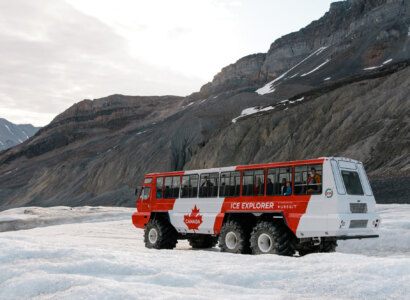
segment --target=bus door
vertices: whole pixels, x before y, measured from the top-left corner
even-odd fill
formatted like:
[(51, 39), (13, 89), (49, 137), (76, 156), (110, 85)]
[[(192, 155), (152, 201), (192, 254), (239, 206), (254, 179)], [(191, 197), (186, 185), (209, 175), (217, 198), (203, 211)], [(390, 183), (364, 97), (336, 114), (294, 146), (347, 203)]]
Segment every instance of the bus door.
[[(152, 178), (146, 178), (144, 182), (144, 186), (143, 186), (139, 195), (138, 201), (139, 205), (139, 211), (149, 211), (151, 208), (151, 184)], [(147, 185), (147, 183), (148, 179), (151, 180)]]

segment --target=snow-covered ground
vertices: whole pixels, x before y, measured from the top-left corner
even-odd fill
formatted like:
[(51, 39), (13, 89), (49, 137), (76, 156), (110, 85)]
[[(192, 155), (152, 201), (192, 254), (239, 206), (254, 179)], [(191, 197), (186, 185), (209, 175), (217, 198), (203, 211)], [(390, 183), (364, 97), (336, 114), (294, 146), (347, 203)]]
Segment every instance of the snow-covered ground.
[[(48, 208), (25, 208), (0, 212), (0, 222), (16, 222), (23, 219), (37, 226), (47, 226), (15, 231), (0, 232), (0, 299), (218, 299), (297, 299), (410, 299), (410, 205), (378, 205), (377, 210), (383, 218), (380, 239), (340, 241), (337, 253), (308, 255), (303, 257), (284, 257), (273, 255), (250, 256), (221, 253), (216, 249), (192, 250), (186, 241), (180, 241), (175, 250), (150, 250), (145, 248), (143, 242), (143, 231), (132, 226), (130, 216), (135, 209), (119, 208), (79, 208), (71, 209), (66, 207)], [(60, 219), (64, 224), (58, 225)], [(39, 220), (48, 221), (43, 224)]]

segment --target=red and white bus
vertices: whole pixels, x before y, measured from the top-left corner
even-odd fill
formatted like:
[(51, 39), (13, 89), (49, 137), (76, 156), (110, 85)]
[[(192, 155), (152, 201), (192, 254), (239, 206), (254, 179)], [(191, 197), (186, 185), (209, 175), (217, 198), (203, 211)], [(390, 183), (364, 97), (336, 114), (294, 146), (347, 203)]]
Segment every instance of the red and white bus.
[(356, 239), (377, 237), (381, 219), (375, 212), (375, 200), (362, 163), (348, 158), (325, 157), (319, 159), (195, 170), (147, 174), (137, 198), (137, 212), (132, 215), (132, 222), (138, 228), (145, 229), (144, 238), (146, 248), (171, 249), (175, 247), (178, 239), (188, 239), (193, 248), (205, 248), (214, 247), (219, 239), (219, 246), (222, 252), (259, 254), (270, 253), (285, 255), (293, 255), (298, 251), (300, 255), (316, 252), (330, 252), (335, 251), (338, 239)]

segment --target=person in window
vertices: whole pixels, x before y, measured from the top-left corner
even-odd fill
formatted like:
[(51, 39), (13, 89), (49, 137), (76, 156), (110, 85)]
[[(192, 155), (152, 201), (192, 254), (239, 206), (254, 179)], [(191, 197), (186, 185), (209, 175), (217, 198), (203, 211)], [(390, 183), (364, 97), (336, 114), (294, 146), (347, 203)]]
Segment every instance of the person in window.
[(311, 169), (313, 180), (314, 178), (315, 183), (319, 184), (320, 182), (321, 184), (321, 175), (317, 173), (315, 168), (312, 167)]
[(201, 187), (205, 187), (203, 186), (209, 187), (213, 186), (212, 182), (210, 180), (207, 176), (205, 176), (205, 180), (202, 184)]
[(256, 184), (254, 186), (254, 195), (257, 195), (261, 193), (262, 192), (261, 179), (262, 178), (258, 177), (256, 179)]
[(315, 191), (319, 191), (319, 185), (321, 182), (321, 175), (317, 173), (315, 168), (313, 167), (312, 166), (311, 171), (312, 174), (310, 183), (308, 181), (308, 185), (310, 184), (311, 185), (310, 189), (309, 186), (308, 189), (306, 192), (306, 194), (309, 194)]
[(283, 196), (286, 191), (286, 179), (284, 178), (282, 178), (281, 187), (281, 196), (282, 194)]
[(282, 195), (287, 196), (291, 195), (292, 191), (291, 185), (289, 181), (287, 182), (286, 183), (286, 190), (284, 194)]
[(273, 193), (273, 184), (271, 179), (269, 177), (267, 180), (267, 189), (266, 191), (267, 195), (272, 195)]

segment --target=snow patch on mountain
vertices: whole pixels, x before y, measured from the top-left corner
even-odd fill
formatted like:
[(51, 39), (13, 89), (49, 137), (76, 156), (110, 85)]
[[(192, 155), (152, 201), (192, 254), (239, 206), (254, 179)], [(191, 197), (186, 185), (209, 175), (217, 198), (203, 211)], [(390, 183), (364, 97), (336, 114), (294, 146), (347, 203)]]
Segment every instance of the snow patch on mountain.
[(302, 60), (287, 71), (282, 74), (278, 77), (266, 84), (262, 87), (256, 90), (255, 92), (261, 95), (274, 92), (275, 88), (274, 88), (273, 84), (281, 79), (294, 69), (310, 58), (314, 55), (316, 55), (320, 53), (328, 47), (320, 47), (315, 51)]
[(312, 70), (308, 72), (301, 75), (301, 77), (303, 77), (308, 75), (316, 71), (320, 68), (326, 64), (331, 60), (329, 59), (325, 59), (327, 60)]
[(384, 66), (385, 65), (393, 61), (393, 59), (389, 59), (385, 61), (381, 64), (382, 65), (368, 67), (363, 69), (364, 70), (372, 70), (377, 69)]
[(240, 118), (257, 113), (259, 112), (272, 110), (275, 108), (272, 106), (263, 107), (255, 106), (257, 107), (252, 107), (244, 109), (241, 113), (240, 116), (236, 117), (237, 118), (232, 119), (232, 123), (236, 123), (236, 121)]

